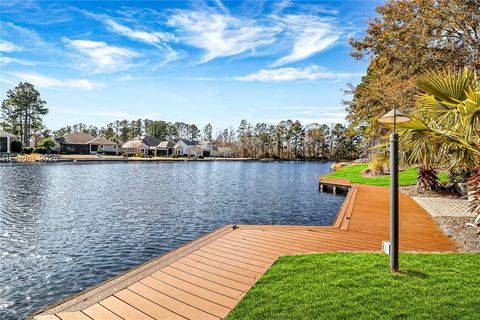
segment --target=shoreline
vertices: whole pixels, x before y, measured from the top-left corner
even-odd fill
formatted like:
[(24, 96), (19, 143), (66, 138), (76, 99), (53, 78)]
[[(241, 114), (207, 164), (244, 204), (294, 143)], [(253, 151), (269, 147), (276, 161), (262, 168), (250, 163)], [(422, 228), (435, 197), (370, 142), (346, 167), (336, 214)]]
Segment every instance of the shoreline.
[(335, 162), (335, 160), (313, 159), (273, 159), (269, 158), (267, 159), (245, 158), (165, 158), (159, 157), (147, 158), (131, 157), (127, 158), (114, 156), (107, 156), (103, 158), (84, 156), (70, 156), (60, 155), (60, 157), (55, 157), (58, 155), (48, 155), (53, 157), (45, 159), (20, 160), (19, 161), (15, 159), (5, 160), (0, 159), (0, 165), (19, 165), (48, 164), (71, 164), (104, 163), (128, 163), (151, 162), (211, 162), (219, 161), (224, 162), (263, 162), (267, 163), (274, 162), (320, 162), (324, 163), (329, 162)]

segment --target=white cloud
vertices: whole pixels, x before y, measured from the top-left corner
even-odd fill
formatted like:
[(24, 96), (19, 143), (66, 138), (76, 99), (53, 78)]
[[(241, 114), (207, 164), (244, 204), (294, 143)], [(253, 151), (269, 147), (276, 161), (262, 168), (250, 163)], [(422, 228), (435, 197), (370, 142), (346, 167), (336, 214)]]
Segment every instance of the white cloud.
[(124, 74), (126, 75), (123, 75), (119, 77), (118, 78), (119, 81), (124, 81), (141, 80), (146, 79), (145, 77), (133, 76), (129, 74)]
[(5, 40), (1, 40), (0, 38), (0, 52), (10, 52), (19, 51), (20, 49), (19, 47), (15, 45), (11, 42)]
[(363, 73), (341, 73), (328, 71), (324, 68), (315, 65), (304, 68), (296, 68), (292, 67), (273, 69), (265, 69), (243, 76), (238, 76), (233, 78), (234, 80), (243, 81), (279, 82), (302, 80), (338, 79), (357, 77), (361, 77)]
[[(110, 31), (135, 41), (138, 41), (155, 47), (161, 50), (164, 56), (164, 60), (162, 64), (164, 64), (178, 59), (178, 55), (176, 51), (172, 49), (168, 42), (171, 41), (175, 41), (174, 35), (168, 32), (150, 31), (143, 29), (135, 29), (119, 23), (107, 15), (94, 13), (86, 11), (80, 11), (85, 15), (96, 20), (100, 21), (105, 24)], [(142, 28), (146, 28), (143, 25)]]
[(108, 45), (104, 42), (85, 40), (72, 40), (67, 38), (63, 38), (63, 41), (70, 47), (78, 51), (87, 60), (83, 64), (83, 66), (89, 68), (94, 73), (108, 73), (127, 69), (131, 67), (129, 60), (135, 57), (139, 57), (137, 53), (129, 49), (116, 46), (112, 46)]
[(274, 66), (284, 65), (288, 63), (305, 59), (332, 46), (341, 37), (341, 31), (337, 28), (327, 19), (323, 19), (316, 16), (308, 15), (287, 15), (281, 18), (278, 18), (287, 30), (287, 35), (293, 39), (293, 47), (291, 53), (277, 60), (274, 64)]
[(160, 44), (162, 41), (171, 40), (174, 38), (171, 34), (162, 32), (150, 32), (138, 30), (134, 30), (131, 28), (120, 24), (111, 19), (106, 18), (104, 22), (109, 28), (112, 31), (118, 33), (127, 37), (131, 39), (140, 41), (149, 44), (153, 45)]
[(37, 62), (14, 58), (1, 56), (0, 59), (0, 65), (13, 64), (17, 64), (27, 66), (33, 66), (37, 64)]
[(274, 43), (275, 41), (275, 35), (280, 31), (276, 28), (261, 26), (254, 21), (256, 20), (236, 18), (227, 13), (222, 14), (215, 12), (205, 11), (175, 10), (168, 20), (167, 24), (175, 28), (179, 35), (179, 39), (185, 41), (187, 44), (205, 51), (205, 54), (199, 63), (204, 63), (216, 58), (233, 56), (247, 52), (254, 52), (256, 48)]
[[(33, 29), (29, 29), (21, 27), (11, 22), (0, 21), (1, 37), (4, 38), (0, 41), (6, 43), (4, 48), (11, 52), (20, 50), (25, 51), (37, 51), (40, 49), (44, 49), (49, 47), (40, 37), (37, 32)], [(13, 40), (17, 43), (21, 43), (23, 47), (19, 48), (18, 46), (11, 47), (12, 43), (5, 39)], [(1, 43), (0, 47), (3, 46)]]
[(9, 73), (20, 81), (26, 81), (31, 83), (39, 87), (46, 88), (71, 88), (76, 89), (89, 90), (101, 88), (105, 87), (105, 83), (96, 82), (85, 79), (60, 79), (44, 76), (36, 73), (14, 72)]

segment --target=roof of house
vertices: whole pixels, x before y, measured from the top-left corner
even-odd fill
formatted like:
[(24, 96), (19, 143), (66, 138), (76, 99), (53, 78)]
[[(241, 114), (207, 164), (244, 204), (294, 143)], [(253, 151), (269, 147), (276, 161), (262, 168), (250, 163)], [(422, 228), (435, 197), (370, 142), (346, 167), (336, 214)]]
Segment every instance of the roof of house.
[(168, 149), (169, 148), (174, 148), (175, 144), (173, 142), (169, 141), (163, 141), (157, 146), (160, 148)]
[(134, 139), (136, 140), (132, 140), (128, 141), (121, 146), (121, 148), (126, 149), (133, 149), (144, 148), (149, 147), (145, 144), (144, 144), (142, 140), (140, 140)]
[(88, 144), (99, 145), (118, 145), (118, 143), (111, 141), (103, 137), (96, 137), (96, 138), (88, 142)]
[(154, 137), (145, 135), (143, 136), (139, 136), (132, 140), (128, 141), (121, 146), (125, 149), (130, 148), (128, 149), (135, 148), (143, 148), (147, 147), (149, 148), (153, 147), (153, 148), (157, 147), (160, 143), (160, 140)]
[(16, 136), (12, 134), (1, 129), (0, 130), (0, 137), (16, 137)]
[(155, 147), (159, 145), (161, 141), (158, 139), (154, 137), (145, 135), (144, 136), (140, 136), (136, 138), (143, 141), (142, 142), (146, 145), (151, 147)]
[(118, 145), (114, 142), (102, 137), (95, 137), (91, 135), (87, 134), (83, 132), (73, 132), (60, 137), (58, 137), (54, 140), (62, 144), (73, 144), (84, 145), (88, 144), (99, 145)]
[(195, 146), (199, 144), (199, 142), (197, 141), (193, 141), (181, 139), (179, 139), (176, 144), (180, 143), (181, 142), (185, 143), (188, 146)]
[(88, 142), (94, 140), (96, 137), (90, 135), (82, 132), (73, 132), (56, 138), (56, 139), (59, 143), (66, 144), (88, 144)]

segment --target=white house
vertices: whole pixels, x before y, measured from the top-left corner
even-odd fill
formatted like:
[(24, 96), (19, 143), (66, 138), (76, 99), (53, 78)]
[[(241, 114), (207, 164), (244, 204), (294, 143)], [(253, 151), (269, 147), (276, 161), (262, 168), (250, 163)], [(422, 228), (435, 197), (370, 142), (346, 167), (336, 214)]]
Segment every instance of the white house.
[(137, 154), (139, 153), (147, 155), (158, 156), (169, 156), (175, 153), (175, 144), (170, 141), (161, 141), (155, 137), (149, 136), (139, 136), (134, 139), (127, 142), (122, 145), (121, 150), (123, 152), (126, 154)]
[(174, 152), (175, 143), (174, 143), (170, 141), (161, 141), (157, 147), (156, 154), (157, 155), (169, 156), (175, 153)]
[(0, 153), (11, 153), (11, 147), (12, 143), (16, 138), (16, 136), (5, 131), (1, 129), (0, 130)]
[(216, 156), (215, 151), (215, 149), (210, 141), (200, 141), (198, 145), (202, 150), (202, 155), (205, 157), (209, 157)]
[(191, 151), (191, 148), (195, 146), (195, 143), (190, 141), (179, 139), (181, 140), (178, 140), (174, 147), (174, 151), (176, 155), (193, 155)]

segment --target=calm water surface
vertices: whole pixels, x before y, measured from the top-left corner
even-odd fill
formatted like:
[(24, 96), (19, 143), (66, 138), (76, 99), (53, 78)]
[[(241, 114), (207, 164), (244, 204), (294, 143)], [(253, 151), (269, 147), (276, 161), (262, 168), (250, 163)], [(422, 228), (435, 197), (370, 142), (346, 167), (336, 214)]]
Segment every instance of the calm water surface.
[(330, 225), (343, 201), (343, 197), (318, 192), (318, 176), (329, 172), (330, 163), (298, 162), (176, 162), (172, 163), (115, 163), (111, 164), (0, 166), (0, 319), (20, 319), (43, 306), (96, 284), (226, 224), (285, 224)]

